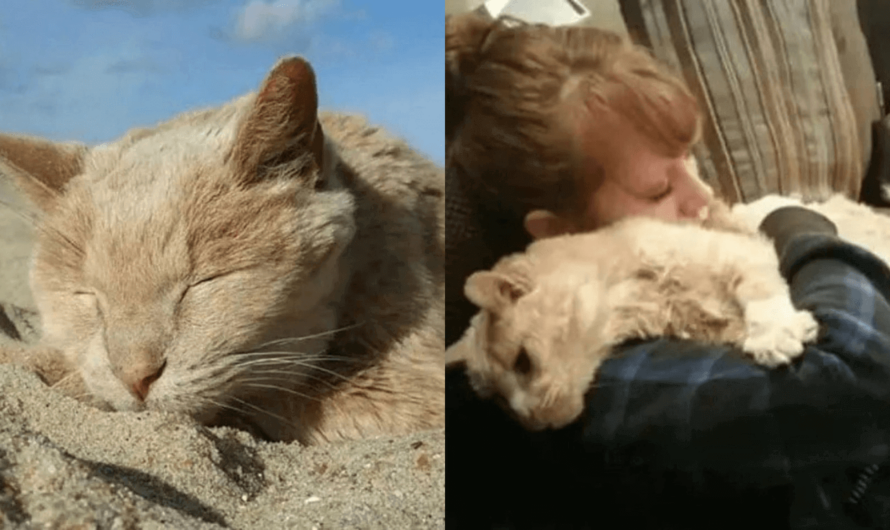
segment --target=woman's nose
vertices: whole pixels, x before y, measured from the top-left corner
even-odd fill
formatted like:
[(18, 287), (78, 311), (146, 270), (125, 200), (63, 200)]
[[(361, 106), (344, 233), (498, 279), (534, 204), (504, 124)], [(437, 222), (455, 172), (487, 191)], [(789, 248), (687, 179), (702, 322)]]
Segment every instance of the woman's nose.
[(706, 215), (705, 209), (708, 203), (706, 198), (703, 194), (699, 194), (694, 197), (690, 197), (682, 206), (681, 213), (684, 218), (695, 219), (699, 219)]
[(683, 196), (681, 197), (680, 210), (681, 215), (685, 218), (700, 218), (703, 214), (703, 209), (707, 207), (710, 199), (710, 194), (706, 186), (695, 176), (687, 174), (686, 183)]

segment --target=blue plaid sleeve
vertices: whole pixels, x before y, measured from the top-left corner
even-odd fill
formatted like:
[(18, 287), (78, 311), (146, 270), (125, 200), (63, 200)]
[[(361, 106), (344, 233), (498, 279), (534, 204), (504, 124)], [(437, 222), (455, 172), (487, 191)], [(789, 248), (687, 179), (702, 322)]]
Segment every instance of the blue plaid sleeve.
[(812, 311), (820, 325), (820, 337), (791, 366), (774, 369), (757, 366), (736, 349), (667, 339), (625, 345), (601, 366), (581, 426), (584, 442), (589, 449), (607, 453), (615, 469), (631, 470), (636, 463), (656, 461), (670, 462), (671, 467), (699, 473), (732, 475), (734, 481), (762, 485), (790, 483), (795, 476), (841, 465), (868, 465), (886, 460), (890, 444), (890, 273), (884, 263), (868, 252), (831, 235), (802, 233), (795, 235), (781, 248), (781, 270), (788, 280), (795, 306)]

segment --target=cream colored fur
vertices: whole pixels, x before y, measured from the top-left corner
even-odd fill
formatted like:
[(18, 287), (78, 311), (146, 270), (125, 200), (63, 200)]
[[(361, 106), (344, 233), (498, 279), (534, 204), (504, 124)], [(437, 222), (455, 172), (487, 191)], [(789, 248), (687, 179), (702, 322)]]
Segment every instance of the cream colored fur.
[(840, 237), (867, 249), (879, 257), (886, 263), (890, 264), (890, 218), (887, 214), (876, 211), (867, 206), (853, 201), (838, 193), (824, 202), (811, 202), (805, 203), (798, 197), (788, 197), (776, 195), (769, 195), (748, 204), (738, 204), (733, 206), (732, 215), (751, 229), (756, 229), (768, 214), (783, 206), (803, 206), (819, 213), (831, 220), (836, 226)]
[(667, 336), (738, 345), (758, 363), (771, 368), (786, 364), (803, 351), (803, 343), (815, 339), (819, 327), (809, 312), (794, 309), (771, 242), (760, 236), (743, 230), (732, 219), (723, 219), (735, 232), (713, 230), (692, 224), (672, 224), (648, 218), (631, 218), (593, 233), (540, 240), (529, 247), (525, 253), (504, 258), (490, 271), (477, 272), (467, 280), (465, 295), (480, 308), (465, 336), (446, 353), (449, 362), (464, 360), (473, 386), (482, 397), (497, 396), (527, 429), (559, 428), (574, 421), (583, 411), (584, 397), (599, 367), (614, 345), (628, 339)]
[(153, 128), (132, 131), (118, 141), (92, 148), (0, 134), (0, 172), (10, 175), (39, 208), (38, 236), (31, 272), (31, 287), (42, 319), (44, 336), (36, 349), (4, 354), (38, 371), (49, 382), (99, 406), (116, 410), (160, 409), (187, 413), (205, 424), (238, 424), (270, 439), (311, 443), (415, 431), (444, 426), (444, 175), (441, 169), (358, 117), (318, 113), (313, 69), (302, 59), (288, 58), (274, 66), (259, 90), (218, 108), (184, 114)]

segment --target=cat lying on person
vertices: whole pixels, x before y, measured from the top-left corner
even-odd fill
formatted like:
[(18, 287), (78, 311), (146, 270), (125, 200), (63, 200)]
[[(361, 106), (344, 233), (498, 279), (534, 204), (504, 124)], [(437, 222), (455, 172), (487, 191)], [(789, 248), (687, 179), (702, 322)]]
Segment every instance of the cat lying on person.
[(608, 357), (613, 346), (629, 339), (668, 336), (737, 346), (759, 364), (772, 368), (787, 364), (804, 351), (804, 344), (817, 338), (818, 326), (811, 313), (794, 308), (771, 241), (735, 222), (722, 231), (690, 223), (672, 223), (644, 217), (628, 218), (595, 232), (537, 240), (525, 252), (505, 257), (491, 270), (471, 274), (465, 285), (465, 296), (480, 308), (465, 335), (446, 352), (447, 362), (464, 361), (473, 388), (482, 397), (496, 397), (529, 430), (560, 428), (573, 422), (584, 411), (584, 398), (601, 363)]

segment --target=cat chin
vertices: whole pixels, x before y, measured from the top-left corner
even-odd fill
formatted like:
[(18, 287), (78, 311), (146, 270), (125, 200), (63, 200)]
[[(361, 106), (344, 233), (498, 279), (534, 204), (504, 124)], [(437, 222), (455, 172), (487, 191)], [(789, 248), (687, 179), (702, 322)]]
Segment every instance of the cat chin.
[(565, 427), (575, 422), (582, 413), (584, 408), (583, 402), (573, 403), (556, 403), (545, 409), (536, 406), (530, 408), (525, 414), (516, 414), (516, 416), (525, 429), (532, 431), (541, 431), (550, 429), (557, 430)]
[(547, 413), (545, 418), (537, 417), (537, 414), (528, 415), (524, 415), (513, 413), (514, 416), (527, 431), (538, 432), (546, 430), (557, 430), (565, 427), (573, 423), (580, 415), (584, 408), (560, 414)]

